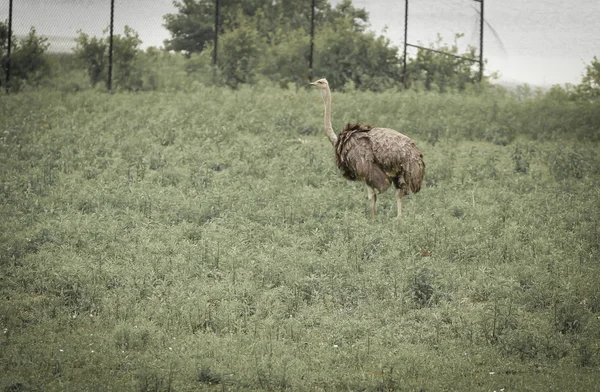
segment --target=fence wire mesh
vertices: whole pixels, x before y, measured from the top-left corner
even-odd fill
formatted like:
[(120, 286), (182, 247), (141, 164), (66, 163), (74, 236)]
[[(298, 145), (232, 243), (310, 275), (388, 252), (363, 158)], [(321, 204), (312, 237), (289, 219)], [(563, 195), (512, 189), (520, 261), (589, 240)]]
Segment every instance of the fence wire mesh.
[[(91, 36), (101, 36), (106, 34), (110, 21), (110, 0), (18, 0), (13, 2), (13, 31), (17, 38), (25, 37), (32, 26), (39, 34), (48, 38), (51, 52), (69, 52), (75, 45), (74, 40), (79, 30)], [(479, 15), (478, 4), (472, 0), (448, 0), (439, 2), (417, 1), (410, 1), (409, 28), (410, 41), (427, 45), (435, 40), (440, 33), (448, 42), (457, 34), (464, 34), (465, 38), (458, 42), (460, 49), (464, 50), (468, 45), (479, 46)], [(143, 0), (115, 0), (115, 34), (122, 33), (126, 24), (139, 33), (143, 47), (155, 46), (160, 47), (165, 39), (169, 38), (169, 33), (163, 26), (163, 16), (169, 13), (176, 13), (177, 9), (171, 0), (154, 0), (150, 2)], [(381, 3), (367, 0), (353, 0), (355, 7), (366, 9), (370, 16), (371, 21), (378, 21), (370, 27), (376, 34), (384, 34), (399, 48), (403, 43), (404, 0), (388, 1), (385, 7)], [(0, 20), (4, 21), (8, 19), (9, 0), (0, 3)], [(342, 0), (332, 0), (331, 5), (337, 5)]]
[[(75, 45), (74, 39), (80, 31), (91, 36), (107, 36), (110, 19), (110, 12), (111, 0), (15, 0), (13, 4), (13, 18), (12, 22), (13, 32), (18, 39), (26, 36), (33, 26), (38, 34), (47, 38), (50, 45), (48, 50), (55, 53), (70, 52)], [(151, 1), (139, 0), (115, 0), (115, 34), (122, 34), (126, 25), (138, 32), (142, 41), (142, 48), (151, 46), (160, 47), (169, 36), (168, 32), (163, 26), (163, 16), (168, 13), (175, 13), (177, 10), (172, 0), (155, 0)], [(8, 21), (9, 5), (9, 0), (3, 0), (0, 4), (0, 21)]]
[[(49, 46), (48, 51), (52, 53), (70, 53), (76, 45), (75, 39), (81, 31), (91, 37), (107, 37), (110, 23), (111, 7), (111, 0), (13, 0), (12, 23), (13, 34), (20, 40), (27, 35), (32, 27), (38, 35), (47, 38)], [(464, 52), (469, 45), (479, 48), (479, 12), (478, 3), (471, 0), (447, 0), (443, 1), (410, 1), (410, 9), (408, 17), (408, 41), (428, 46), (441, 35), (445, 43), (453, 43), (455, 34), (463, 34), (464, 38), (456, 43), (460, 52)], [(125, 26), (129, 26), (140, 35), (142, 49), (149, 47), (163, 47), (163, 42), (171, 36), (164, 26), (164, 15), (171, 13), (178, 13), (178, 9), (172, 0), (114, 0), (114, 34), (123, 34)], [(370, 16), (370, 30), (378, 35), (382, 34), (389, 38), (392, 44), (401, 49), (404, 43), (404, 21), (405, 13), (403, 0), (377, 1), (355, 0), (351, 3), (358, 8), (364, 8)], [(0, 21), (7, 21), (9, 12), (9, 0), (5, 0), (0, 3)], [(418, 49), (409, 47), (408, 56), (414, 56)], [(329, 0), (333, 8), (343, 0)], [(313, 0), (303, 0), (311, 7)]]

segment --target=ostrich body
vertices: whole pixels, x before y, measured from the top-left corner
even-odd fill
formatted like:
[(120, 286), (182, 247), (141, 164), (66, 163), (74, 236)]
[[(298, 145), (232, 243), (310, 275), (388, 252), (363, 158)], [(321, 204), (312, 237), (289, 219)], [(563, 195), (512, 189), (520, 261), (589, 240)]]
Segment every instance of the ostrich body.
[(373, 127), (356, 123), (348, 123), (337, 136), (333, 130), (331, 122), (331, 93), (326, 79), (320, 79), (310, 84), (319, 88), (325, 104), (325, 131), (334, 148), (336, 163), (345, 178), (354, 181), (364, 181), (367, 186), (369, 198), (372, 202), (371, 207), (371, 218), (375, 219), (377, 194), (384, 192), (393, 184), (396, 189), (396, 195), (398, 218), (402, 213), (402, 197), (411, 192), (416, 193), (420, 190), (425, 171), (425, 165), (422, 154), (410, 138), (392, 129)]

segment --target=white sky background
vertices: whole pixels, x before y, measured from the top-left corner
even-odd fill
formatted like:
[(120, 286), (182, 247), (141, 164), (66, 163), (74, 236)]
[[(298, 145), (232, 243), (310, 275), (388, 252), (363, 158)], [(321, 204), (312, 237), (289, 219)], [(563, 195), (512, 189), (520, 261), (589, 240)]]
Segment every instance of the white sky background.
[[(484, 19), (488, 24), (484, 29), (484, 58), (488, 59), (487, 71), (499, 71), (502, 80), (543, 86), (568, 83), (579, 83), (586, 66), (596, 54), (600, 59), (600, 0), (485, 0)], [(448, 43), (453, 39), (455, 33), (464, 33), (464, 38), (458, 43), (479, 47), (479, 30), (478, 17), (479, 3), (471, 0), (409, 0), (408, 42), (414, 44), (421, 42), (426, 46), (435, 39), (439, 31)], [(404, 24), (405, 0), (353, 0), (355, 6), (366, 9), (369, 13), (372, 30), (380, 35), (387, 24), (387, 35), (395, 45), (402, 48), (404, 40)], [(331, 0), (335, 5), (340, 0)]]
[[(559, 83), (579, 83), (585, 66), (595, 55), (600, 57), (600, 0), (485, 0), (485, 19), (497, 34), (497, 38), (488, 25), (484, 31), (484, 57), (488, 59), (487, 71), (499, 71), (503, 81), (526, 83), (543, 86)], [(31, 26), (35, 26), (39, 34), (50, 36), (53, 50), (69, 50), (73, 45), (72, 39), (80, 29), (91, 35), (100, 35), (109, 23), (110, 0), (13, 0), (13, 26), (17, 35), (25, 35)], [(471, 0), (409, 0), (409, 43), (429, 45), (439, 31), (448, 43), (456, 33), (465, 33), (464, 38), (459, 43), (464, 47), (470, 45), (479, 46), (478, 3)], [(176, 12), (171, 0), (115, 0), (115, 31), (122, 34), (124, 25), (128, 25), (139, 33), (144, 46), (160, 46), (169, 35), (162, 25), (164, 14)], [(404, 37), (404, 0), (353, 0), (355, 6), (366, 9), (370, 14), (371, 29), (378, 34), (385, 32), (395, 46), (402, 48)], [(0, 19), (6, 20), (8, 16), (8, 0), (0, 0)], [(340, 0), (330, 0), (334, 5)], [(307, 0), (285, 0), (290, 1), (311, 1)]]
[[(110, 21), (110, 0), (13, 0), (13, 28), (17, 36), (22, 36), (28, 33), (30, 27), (34, 26), (39, 34), (50, 37), (51, 51), (61, 51), (70, 50), (74, 45), (72, 39), (77, 35), (77, 31), (81, 30), (90, 35), (101, 36), (104, 30), (108, 28)], [(170, 37), (169, 32), (163, 27), (164, 21), (163, 16), (168, 13), (174, 13), (178, 10), (173, 5), (173, 0), (115, 0), (115, 33), (123, 34), (124, 26), (128, 25), (138, 32), (143, 42), (142, 47), (155, 46), (162, 46), (164, 40)], [(8, 0), (0, 0), (0, 20), (6, 20), (8, 16)]]

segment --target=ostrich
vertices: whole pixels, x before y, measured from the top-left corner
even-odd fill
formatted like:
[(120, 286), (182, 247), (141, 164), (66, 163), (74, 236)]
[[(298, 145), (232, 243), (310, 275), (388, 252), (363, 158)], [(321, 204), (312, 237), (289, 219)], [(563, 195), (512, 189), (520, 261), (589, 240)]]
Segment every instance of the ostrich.
[(319, 88), (325, 105), (324, 120), (326, 133), (335, 151), (336, 164), (346, 179), (354, 181), (363, 181), (367, 184), (368, 198), (372, 201), (371, 208), (371, 218), (375, 220), (377, 194), (386, 191), (392, 183), (396, 189), (397, 213), (398, 219), (402, 213), (402, 197), (410, 192), (416, 193), (420, 190), (425, 171), (425, 165), (422, 154), (410, 138), (394, 130), (386, 128), (378, 128), (356, 123), (348, 123), (337, 136), (333, 130), (331, 120), (331, 94), (327, 79), (320, 79), (310, 84)]

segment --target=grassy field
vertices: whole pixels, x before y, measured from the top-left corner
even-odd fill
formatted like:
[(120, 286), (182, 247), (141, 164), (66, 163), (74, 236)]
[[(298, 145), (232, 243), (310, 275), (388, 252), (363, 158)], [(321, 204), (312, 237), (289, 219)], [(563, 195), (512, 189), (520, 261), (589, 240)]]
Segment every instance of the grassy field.
[(335, 167), (332, 150), (322, 131), (322, 102), (316, 91), (281, 90), (263, 86), (233, 91), (196, 85), (183, 92), (124, 93), (33, 91), (0, 97), (0, 391), (24, 391), (361, 390), (592, 391), (600, 384), (600, 124), (598, 107), (552, 101), (528, 94), (512, 97), (493, 91), (461, 95), (416, 93), (334, 93), (334, 129), (352, 120), (395, 128), (413, 137), (425, 155), (427, 170), (423, 191), (405, 200), (403, 219), (396, 221), (393, 191), (381, 196), (376, 221), (371, 223), (365, 189), (343, 179)]

